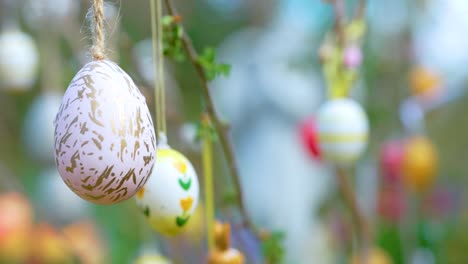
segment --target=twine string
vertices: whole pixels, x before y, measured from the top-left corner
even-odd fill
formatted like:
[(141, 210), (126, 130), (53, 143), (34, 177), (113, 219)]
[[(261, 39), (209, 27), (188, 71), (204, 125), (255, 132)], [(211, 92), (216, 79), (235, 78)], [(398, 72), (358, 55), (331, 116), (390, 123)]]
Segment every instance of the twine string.
[(95, 60), (101, 60), (105, 59), (105, 41), (104, 18), (104, 0), (93, 0), (93, 16), (94, 34), (92, 51), (92, 55)]
[(155, 101), (156, 123), (156, 131), (166, 134), (166, 125), (165, 102), (164, 72), (163, 41), (162, 14), (162, 5), (161, 0), (150, 0), (151, 14), (152, 42), (153, 52), (153, 56), (155, 76), (154, 84), (155, 92)]

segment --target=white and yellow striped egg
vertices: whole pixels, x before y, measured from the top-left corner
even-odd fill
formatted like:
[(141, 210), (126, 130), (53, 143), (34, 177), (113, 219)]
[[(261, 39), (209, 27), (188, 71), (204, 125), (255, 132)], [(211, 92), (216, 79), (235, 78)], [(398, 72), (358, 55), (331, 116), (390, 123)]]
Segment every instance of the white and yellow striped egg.
[(190, 162), (185, 156), (166, 145), (163, 143), (158, 146), (157, 153), (158, 160), (155, 163), (152, 175), (146, 184), (140, 189), (135, 197), (138, 206), (143, 212), (150, 225), (158, 232), (169, 236), (178, 234), (183, 231), (192, 217), (197, 206), (199, 194), (199, 182), (195, 170)]
[(365, 112), (359, 104), (353, 100), (345, 98), (331, 100), (322, 105), (318, 112), (318, 129), (320, 150), (323, 154), (324, 158), (328, 161), (338, 165), (350, 165), (356, 161), (364, 151), (367, 145), (369, 126), (367, 116)]

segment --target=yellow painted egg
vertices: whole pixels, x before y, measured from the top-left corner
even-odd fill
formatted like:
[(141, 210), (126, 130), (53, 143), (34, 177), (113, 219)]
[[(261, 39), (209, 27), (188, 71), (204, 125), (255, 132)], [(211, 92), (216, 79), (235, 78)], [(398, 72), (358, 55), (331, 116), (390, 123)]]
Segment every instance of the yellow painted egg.
[(366, 114), (360, 105), (356, 102), (350, 99), (334, 99), (327, 102), (319, 108), (317, 117), (319, 143), (320, 149), (323, 154), (324, 159), (338, 165), (349, 165), (355, 162), (362, 154), (366, 148), (369, 130), (368, 120)]
[(410, 76), (410, 85), (413, 95), (423, 95), (428, 96), (436, 94), (441, 87), (442, 82), (440, 76), (433, 72), (423, 67), (419, 67), (412, 70)]
[(384, 251), (383, 250), (378, 248), (375, 248), (370, 251), (368, 256), (367, 258), (367, 262), (362, 259), (362, 257), (355, 255), (353, 255), (351, 259), (350, 264), (361, 264), (365, 263), (370, 264), (392, 264), (393, 262), (389, 255)]
[(152, 175), (144, 187), (137, 193), (136, 198), (137, 204), (144, 214), (152, 227), (159, 232), (166, 235), (175, 235), (183, 231), (193, 214), (198, 203), (199, 195), (199, 182), (195, 170), (189, 160), (180, 153), (172, 149), (167, 145), (163, 143), (158, 146), (157, 154), (158, 160), (156, 161)]
[(144, 98), (132, 80), (121, 68), (111, 61), (104, 60), (90, 62), (83, 67), (74, 78), (65, 93), (55, 121), (55, 158), (59, 173), (67, 186), (83, 199), (99, 204), (114, 204), (130, 198), (145, 184), (151, 173), (155, 159), (156, 140), (152, 120)]
[(10, 91), (25, 91), (30, 89), (36, 80), (39, 57), (36, 45), (33, 39), (27, 34), (17, 30), (10, 30), (0, 34), (0, 88)]
[(171, 262), (169, 260), (162, 256), (157, 254), (146, 254), (148, 255), (143, 255), (136, 259), (134, 263), (135, 264), (171, 264)]
[(403, 180), (405, 184), (410, 190), (417, 191), (424, 191), (432, 185), (435, 178), (438, 165), (438, 157), (436, 149), (430, 140), (424, 137), (415, 137), (406, 142), (403, 164)]

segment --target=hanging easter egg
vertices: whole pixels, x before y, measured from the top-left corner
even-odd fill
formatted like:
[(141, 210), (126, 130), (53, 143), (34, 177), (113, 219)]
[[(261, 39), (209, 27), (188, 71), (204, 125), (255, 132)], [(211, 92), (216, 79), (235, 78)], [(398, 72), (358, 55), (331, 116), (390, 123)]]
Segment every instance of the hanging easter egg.
[(403, 166), (403, 180), (405, 185), (410, 189), (414, 191), (423, 191), (431, 186), (435, 178), (438, 165), (438, 156), (435, 148), (429, 139), (422, 137), (414, 137), (408, 141), (405, 147)]
[(349, 165), (353, 163), (359, 158), (366, 148), (369, 129), (368, 119), (362, 107), (355, 101), (347, 99), (334, 99), (327, 102), (321, 106), (318, 112), (318, 127), (319, 147), (325, 159), (338, 165)]
[(320, 158), (320, 152), (318, 136), (317, 125), (315, 119), (311, 118), (304, 120), (300, 125), (300, 130), (302, 142), (308, 152), (312, 157), (316, 158)]
[(32, 159), (40, 163), (47, 164), (53, 164), (54, 160), (54, 120), (61, 103), (61, 98), (62, 96), (56, 93), (49, 92), (36, 97), (26, 115), (23, 130), (23, 141), (27, 152)]
[(0, 263), (27, 263), (25, 259), (29, 256), (30, 246), (30, 235), (33, 224), (33, 209), (29, 201), (22, 195), (18, 193), (5, 193), (0, 196)]
[(24, 91), (29, 89), (35, 83), (39, 57), (36, 46), (32, 38), (28, 35), (22, 32), (15, 30), (12, 30), (1, 33), (0, 37), (0, 87), (6, 90), (13, 91)]
[(109, 253), (105, 241), (102, 236), (98, 227), (95, 223), (87, 221), (77, 221), (63, 228), (63, 232), (74, 254), (78, 259), (78, 263), (94, 264), (109, 263)]
[(139, 257), (134, 261), (134, 264), (170, 264), (171, 262), (169, 260), (158, 254), (147, 254)]
[(427, 98), (431, 98), (435, 97), (440, 90), (442, 83), (440, 76), (433, 72), (428, 69), (421, 67), (419, 67), (412, 70), (410, 76), (410, 87), (413, 95), (419, 96), (423, 96)]
[(364, 263), (371, 264), (392, 264), (393, 262), (389, 255), (384, 251), (383, 250), (378, 248), (370, 249), (365, 260), (363, 256), (356, 255), (358, 254), (353, 255), (351, 259), (350, 264), (360, 264)]
[(39, 208), (43, 209), (44, 212), (47, 219), (55, 223), (69, 223), (87, 216), (88, 204), (83, 200), (78, 197), (65, 185), (58, 172), (55, 168), (54, 168), (43, 171), (39, 176), (40, 180), (39, 187), (39, 195), (38, 199), (39, 203)]
[(63, 100), (55, 121), (55, 156), (58, 170), (67, 186), (83, 199), (99, 204), (113, 204), (130, 198), (145, 184), (151, 172), (155, 158), (156, 140), (151, 117), (144, 98), (131, 79), (121, 68), (111, 61), (103, 60), (87, 63), (75, 76), (64, 95)]
[(24, 17), (29, 26), (35, 28), (42, 23), (49, 21), (50, 22), (57, 22), (53, 25), (63, 25), (63, 21), (76, 16), (79, 11), (80, 5), (79, 1), (71, 0), (27, 0), (24, 5), (23, 11), (24, 13)]
[(398, 183), (401, 178), (402, 165), (404, 156), (404, 147), (402, 142), (395, 140), (394, 141), (390, 141), (383, 144), (380, 150), (380, 154), (379, 159), (382, 176), (386, 184), (387, 183)]
[(197, 176), (195, 170), (189, 160), (180, 153), (163, 144), (159, 144), (157, 152), (158, 159), (155, 163), (152, 175), (144, 187), (140, 189), (136, 196), (137, 204), (140, 208), (153, 228), (159, 232), (166, 235), (175, 235), (181, 232), (187, 224), (194, 212), (198, 202), (199, 194), (199, 185)]

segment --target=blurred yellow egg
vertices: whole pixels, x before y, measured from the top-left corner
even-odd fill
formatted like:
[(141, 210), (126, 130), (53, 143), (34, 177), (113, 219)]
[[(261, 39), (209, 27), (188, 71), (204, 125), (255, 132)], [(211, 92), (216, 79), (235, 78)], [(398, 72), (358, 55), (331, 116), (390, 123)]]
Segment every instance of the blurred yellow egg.
[(421, 67), (417, 67), (411, 71), (410, 78), (410, 84), (413, 95), (422, 95), (429, 96), (433, 95), (437, 93), (441, 86), (441, 80), (439, 76), (435, 73), (425, 68)]
[(144, 255), (135, 260), (134, 264), (170, 264), (171, 262), (165, 258), (160, 255), (156, 254), (147, 254), (149, 255)]
[(373, 248), (369, 253), (368, 258), (366, 262), (362, 260), (360, 256), (354, 254), (351, 258), (350, 264), (364, 264), (362, 263), (371, 264), (391, 264), (393, 263), (391, 259), (386, 252), (381, 249), (377, 248)]
[(7, 193), (0, 196), (0, 263), (23, 263), (29, 255), (30, 249), (30, 238), (33, 222), (33, 211), (30, 202), (25, 197), (18, 193)]
[(67, 226), (63, 230), (64, 233), (68, 240), (69, 240), (70, 246), (79, 259), (81, 264), (96, 264), (111, 263), (106, 253), (106, 248), (104, 243), (101, 239), (98, 231), (96, 227), (92, 222), (84, 221), (80, 221)]
[(409, 140), (406, 145), (403, 163), (403, 180), (407, 187), (411, 190), (420, 192), (425, 190), (432, 185), (435, 177), (438, 166), (438, 157), (437, 152), (431, 141), (423, 137), (416, 137)]
[(41, 224), (34, 230), (33, 237), (32, 254), (31, 258), (34, 263), (47, 264), (60, 263), (62, 264), (73, 263), (73, 254), (69, 246), (65, 237), (51, 226), (47, 224)]

